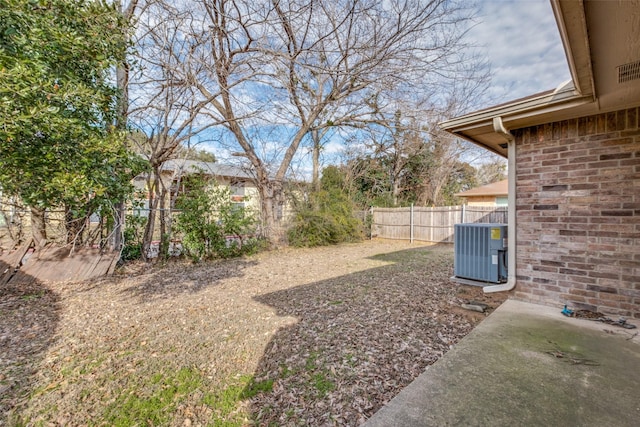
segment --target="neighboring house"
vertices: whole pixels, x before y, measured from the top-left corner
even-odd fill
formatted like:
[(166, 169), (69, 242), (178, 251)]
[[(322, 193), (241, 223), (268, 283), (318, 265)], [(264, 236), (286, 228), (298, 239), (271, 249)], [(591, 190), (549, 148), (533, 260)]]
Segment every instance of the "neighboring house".
[[(212, 183), (229, 187), (231, 202), (254, 212), (260, 212), (260, 200), (252, 175), (240, 167), (216, 163), (190, 160), (171, 160), (164, 163), (161, 170), (162, 179), (164, 184), (171, 194), (167, 196), (165, 205), (168, 209), (172, 200), (181, 192), (188, 191), (189, 183), (189, 177), (196, 173), (200, 173), (210, 178)], [(4, 230), (8, 224), (19, 224), (22, 234), (28, 233), (30, 229), (30, 213), (26, 211), (17, 209), (12, 198), (7, 198), (0, 190), (0, 248), (13, 245)], [(135, 216), (148, 217), (149, 213), (147, 179), (147, 174), (141, 174), (133, 179), (132, 183), (136, 191), (136, 203), (132, 210)], [(63, 220), (63, 210), (49, 210), (46, 216), (47, 220), (53, 220), (55, 226)], [(90, 216), (90, 223), (95, 227), (101, 220), (97, 212)], [(52, 227), (49, 234), (50, 238), (61, 237), (55, 235), (57, 230)], [(159, 227), (156, 227), (157, 238), (159, 239)], [(159, 216), (155, 219), (159, 223)]]
[(487, 292), (512, 289), (514, 298), (545, 304), (597, 311), (640, 319), (640, 0), (614, 1), (585, 1), (551, 0), (573, 81), (556, 89), (449, 120), (440, 125), (447, 131), (509, 158), (509, 279), (507, 284), (484, 287)]
[[(229, 186), (231, 194), (231, 201), (239, 206), (259, 211), (259, 195), (252, 176), (245, 170), (237, 166), (191, 160), (169, 160), (162, 165), (161, 172), (163, 183), (170, 191), (170, 195), (172, 200), (182, 192), (188, 191), (189, 183), (189, 175), (200, 174), (213, 179), (217, 185)], [(139, 192), (143, 194), (145, 199), (149, 196), (146, 186), (146, 175), (140, 175), (134, 179), (134, 185)], [(141, 210), (141, 214), (149, 207), (145, 204)], [(149, 201), (140, 199), (144, 204)]]
[(464, 198), (464, 204), (471, 206), (507, 206), (508, 184), (508, 180), (504, 180), (482, 186), (473, 188), (469, 190), (455, 194), (458, 197)]
[[(191, 179), (197, 174), (209, 180), (211, 186), (227, 186), (230, 191), (230, 201), (236, 206), (245, 208), (249, 211), (256, 212), (260, 211), (259, 194), (252, 177), (249, 173), (240, 167), (212, 162), (208, 162), (180, 159), (174, 159), (164, 163), (161, 168), (161, 178), (164, 186), (169, 190), (165, 200), (165, 207), (171, 209), (174, 213), (176, 197), (189, 191)], [(132, 181), (136, 189), (138, 201), (133, 209), (134, 215), (148, 218), (149, 212), (149, 190), (147, 186), (147, 174), (141, 174)], [(150, 259), (158, 256), (160, 240), (160, 217), (156, 215), (156, 222), (154, 230), (154, 239), (147, 255)], [(178, 239), (170, 243), (169, 252), (177, 255), (181, 253), (181, 245)]]

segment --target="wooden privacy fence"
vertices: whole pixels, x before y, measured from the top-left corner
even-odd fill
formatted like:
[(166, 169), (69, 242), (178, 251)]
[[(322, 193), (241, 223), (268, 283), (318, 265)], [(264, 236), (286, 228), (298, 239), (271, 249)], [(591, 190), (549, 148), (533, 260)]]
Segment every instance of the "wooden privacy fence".
[(371, 228), (372, 237), (404, 240), (453, 243), (454, 224), (463, 223), (507, 223), (507, 207), (475, 206), (464, 206), (426, 207), (380, 208), (371, 208), (372, 223)]

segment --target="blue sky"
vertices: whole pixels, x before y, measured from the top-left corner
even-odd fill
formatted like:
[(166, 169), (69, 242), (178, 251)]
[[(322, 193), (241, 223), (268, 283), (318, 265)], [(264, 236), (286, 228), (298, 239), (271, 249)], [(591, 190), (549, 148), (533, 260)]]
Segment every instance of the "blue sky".
[(489, 92), (489, 105), (479, 106), (481, 108), (516, 99), (546, 90), (555, 88), (560, 84), (571, 79), (562, 44), (549, 0), (479, 0), (480, 9), (477, 18), (477, 25), (470, 30), (470, 41), (480, 46), (478, 51), (489, 60), (493, 74)]

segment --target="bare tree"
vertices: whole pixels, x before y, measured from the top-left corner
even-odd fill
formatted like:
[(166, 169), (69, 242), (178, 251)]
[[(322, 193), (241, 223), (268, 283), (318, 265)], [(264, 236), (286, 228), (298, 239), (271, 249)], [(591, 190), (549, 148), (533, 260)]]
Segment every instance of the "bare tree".
[(478, 185), (487, 185), (507, 178), (507, 165), (505, 159), (492, 153), (487, 155), (487, 157), (476, 169), (476, 178), (478, 182)]
[[(125, 59), (116, 67), (116, 86), (120, 92), (118, 122), (114, 125), (119, 129), (124, 129), (127, 125), (127, 121), (129, 106), (129, 82), (130, 64), (128, 59), (125, 55)], [(122, 227), (124, 223), (124, 201), (118, 201), (114, 207), (115, 217), (113, 235), (113, 249), (117, 250), (121, 249), (123, 232)], [(127, 32), (131, 31), (138, 4), (138, 0), (132, 0), (125, 4), (122, 0), (118, 0), (116, 4), (120, 13), (127, 24), (126, 29)]]
[[(487, 87), (489, 78), (488, 69), (480, 62), (472, 60), (464, 65), (465, 72), (462, 76), (452, 75), (445, 86), (430, 87), (423, 91), (417, 91), (421, 86), (416, 84), (411, 87), (414, 93), (409, 96), (394, 88), (389, 92), (380, 92), (366, 101), (374, 106), (375, 113), (370, 114), (364, 121), (360, 120), (366, 130), (366, 136), (362, 143), (371, 159), (371, 167), (385, 169), (387, 181), (381, 188), (387, 188), (393, 205), (397, 205), (403, 192), (411, 193), (408, 198), (421, 205), (440, 205), (445, 202), (443, 189), (464, 163), (473, 163), (484, 152), (468, 142), (456, 139), (439, 129), (438, 123), (447, 117), (461, 113), (477, 104)], [(361, 162), (353, 162), (352, 155), (347, 162), (359, 169), (367, 166)], [(366, 180), (374, 176), (365, 170), (355, 171)], [(434, 96), (438, 102), (433, 102)]]
[(194, 0), (163, 6), (163, 16), (155, 15), (156, 23), (174, 21), (176, 16), (189, 16), (180, 23), (181, 37), (165, 41), (182, 47), (174, 62), (157, 65), (167, 68), (166, 75), (193, 89), (195, 102), (213, 123), (221, 123), (226, 131), (221, 140), (229, 143), (228, 151), (238, 154), (237, 146), (253, 169), (260, 198), (264, 234), (275, 244), (279, 238), (279, 219), (284, 202), (283, 182), (304, 141), (312, 130), (321, 132), (322, 128), (344, 126), (365, 120), (384, 107), (375, 101), (381, 93), (394, 91), (408, 97), (415, 96), (417, 86), (434, 92), (438, 81), (459, 72), (464, 61), (459, 55), (463, 43), (464, 25), (470, 12), (454, 2), (445, 0), (270, 0)]
[[(162, 168), (167, 161), (175, 158), (181, 153), (185, 154), (189, 151), (181, 150), (181, 144), (189, 143), (192, 137), (219, 123), (215, 122), (202, 123), (198, 120), (203, 108), (215, 98), (197, 99), (194, 88), (187, 79), (192, 69), (184, 69), (181, 63), (193, 48), (192, 41), (184, 31), (193, 23), (193, 15), (187, 10), (181, 10), (161, 1), (153, 1), (145, 3), (145, 9), (138, 19), (136, 47), (138, 69), (131, 82), (132, 93), (136, 95), (131, 104), (130, 116), (133, 124), (144, 137), (132, 138), (138, 149), (149, 161), (150, 171), (147, 177), (148, 202), (149, 212), (143, 240), (143, 257), (147, 256), (156, 231), (156, 223), (159, 218), (161, 248), (168, 248), (171, 216), (166, 204), (169, 191), (162, 178)], [(180, 178), (175, 171), (171, 182)]]
[(458, 141), (443, 132), (435, 131), (431, 136), (429, 147), (431, 158), (420, 170), (416, 171), (420, 178), (420, 183), (417, 196), (417, 202), (419, 205), (438, 206), (442, 205), (442, 189), (460, 161), (463, 152), (468, 148), (462, 141)]
[(368, 122), (366, 129), (366, 138), (362, 138), (362, 150), (348, 153), (345, 159), (348, 166), (349, 181), (355, 191), (359, 192), (365, 198), (364, 202), (376, 200), (380, 203), (388, 203), (394, 206), (410, 202), (422, 205), (442, 205), (449, 202), (452, 184), (463, 186), (470, 183), (469, 171), (474, 170), (469, 163), (475, 163), (482, 154), (482, 150), (472, 144), (454, 138), (437, 127), (439, 115), (432, 111), (409, 111), (410, 116), (398, 109), (392, 118), (382, 112), (376, 115), (379, 120)]

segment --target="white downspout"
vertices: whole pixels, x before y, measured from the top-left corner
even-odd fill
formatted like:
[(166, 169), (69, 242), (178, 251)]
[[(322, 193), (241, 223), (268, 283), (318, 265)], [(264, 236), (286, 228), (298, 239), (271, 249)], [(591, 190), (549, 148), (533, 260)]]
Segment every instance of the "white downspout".
[(516, 187), (516, 148), (513, 135), (505, 128), (501, 117), (493, 117), (493, 123), (494, 131), (502, 136), (507, 140), (508, 148), (508, 228), (507, 236), (508, 238), (507, 259), (507, 282), (502, 284), (483, 287), (483, 292), (488, 293), (506, 291), (512, 290), (516, 284)]

